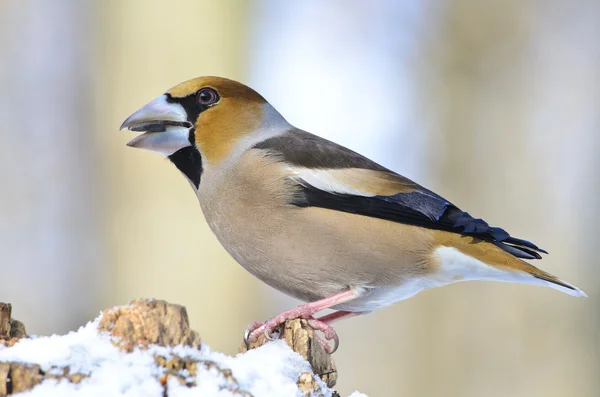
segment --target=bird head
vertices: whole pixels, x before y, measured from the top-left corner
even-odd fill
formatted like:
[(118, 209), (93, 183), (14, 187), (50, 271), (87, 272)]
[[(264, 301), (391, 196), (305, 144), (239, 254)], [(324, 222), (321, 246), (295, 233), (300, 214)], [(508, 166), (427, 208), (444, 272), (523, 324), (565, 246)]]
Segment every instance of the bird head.
[(120, 128), (143, 133), (126, 144), (132, 147), (141, 148), (160, 153), (168, 157), (190, 181), (198, 189), (203, 169), (209, 166), (217, 166), (254, 143), (266, 138), (272, 132), (286, 130), (290, 126), (276, 110), (259, 94), (251, 88), (232, 80), (216, 77), (200, 77), (179, 84), (141, 108), (126, 119)]

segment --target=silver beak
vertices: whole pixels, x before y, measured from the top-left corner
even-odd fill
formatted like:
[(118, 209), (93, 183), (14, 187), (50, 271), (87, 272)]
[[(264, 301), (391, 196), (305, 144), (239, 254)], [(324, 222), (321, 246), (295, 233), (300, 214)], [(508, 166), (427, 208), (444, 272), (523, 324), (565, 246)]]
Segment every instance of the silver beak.
[(128, 146), (144, 149), (160, 153), (164, 155), (169, 156), (184, 147), (191, 146), (189, 139), (189, 133), (192, 125), (187, 119), (187, 114), (184, 108), (180, 104), (168, 102), (165, 94), (150, 102), (128, 117), (123, 123), (120, 128), (143, 133), (127, 143)]

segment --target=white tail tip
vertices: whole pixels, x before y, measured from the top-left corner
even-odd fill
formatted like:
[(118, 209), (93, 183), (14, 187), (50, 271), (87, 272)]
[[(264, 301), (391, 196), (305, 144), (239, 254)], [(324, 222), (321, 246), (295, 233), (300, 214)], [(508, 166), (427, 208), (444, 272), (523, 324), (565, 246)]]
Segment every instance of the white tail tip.
[(572, 288), (568, 288), (551, 282), (545, 281), (544, 282), (547, 286), (565, 293), (572, 296), (579, 297), (587, 297), (586, 293), (580, 289), (570, 284), (566, 283), (565, 284), (570, 286)]

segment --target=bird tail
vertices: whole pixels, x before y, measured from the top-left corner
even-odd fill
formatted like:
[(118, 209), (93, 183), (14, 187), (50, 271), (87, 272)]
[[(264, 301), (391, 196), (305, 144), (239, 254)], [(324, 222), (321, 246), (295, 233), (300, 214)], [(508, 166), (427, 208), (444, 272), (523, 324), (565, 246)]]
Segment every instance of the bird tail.
[(437, 251), (441, 264), (440, 271), (446, 278), (455, 279), (459, 275), (461, 280), (483, 280), (511, 282), (549, 287), (573, 296), (587, 296), (582, 290), (528, 263), (493, 243), (476, 239), (470, 239), (463, 236), (446, 233), (444, 239), (440, 240), (441, 246)]
[(532, 276), (531, 284), (551, 287), (552, 288), (570, 295), (573, 296), (584, 297), (588, 296), (581, 290), (573, 285), (566, 282), (550, 274), (539, 269), (534, 266), (524, 262), (522, 262), (532, 269), (528, 270), (525, 270), (525, 272)]
[(527, 262), (512, 255), (507, 252), (502, 252), (503, 260), (499, 263), (492, 263), (496, 268), (502, 269), (506, 272), (511, 274), (515, 277), (517, 282), (527, 284), (543, 286), (549, 287), (572, 296), (584, 297), (588, 296), (583, 291), (573, 285), (562, 280), (557, 277), (534, 266)]

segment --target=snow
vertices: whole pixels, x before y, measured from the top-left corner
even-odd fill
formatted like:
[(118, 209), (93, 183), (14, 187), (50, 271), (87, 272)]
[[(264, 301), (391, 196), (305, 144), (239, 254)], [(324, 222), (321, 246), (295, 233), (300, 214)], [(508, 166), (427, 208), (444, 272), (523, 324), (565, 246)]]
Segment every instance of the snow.
[[(136, 397), (162, 397), (164, 388), (159, 379), (167, 371), (155, 363), (154, 356), (162, 356), (168, 359), (174, 356), (214, 362), (222, 369), (230, 369), (237, 382), (228, 379), (216, 368), (208, 368), (198, 365), (196, 375), (192, 377), (186, 370), (179, 373), (187, 377), (186, 381), (195, 382), (196, 386), (189, 387), (180, 383), (175, 377), (170, 377), (166, 385), (168, 397), (212, 396), (234, 396), (243, 391), (250, 392), (254, 397), (273, 396), (301, 396), (296, 383), (302, 373), (311, 371), (310, 364), (281, 341), (276, 341), (234, 357), (213, 351), (204, 343), (199, 350), (188, 346), (165, 347), (152, 345), (147, 349), (135, 349), (129, 353), (122, 352), (111, 343), (111, 336), (97, 332), (99, 318), (76, 331), (63, 336), (36, 337), (22, 340), (12, 347), (0, 346), (0, 361), (14, 361), (38, 364), (46, 373), (53, 367), (70, 367), (70, 373), (81, 373), (89, 376), (77, 384), (51, 379), (47, 379), (33, 389), (19, 395), (25, 397), (71, 397), (121, 396)], [(332, 396), (332, 391), (322, 381), (317, 380), (324, 396)], [(354, 392), (351, 397), (365, 397), (361, 393)]]

